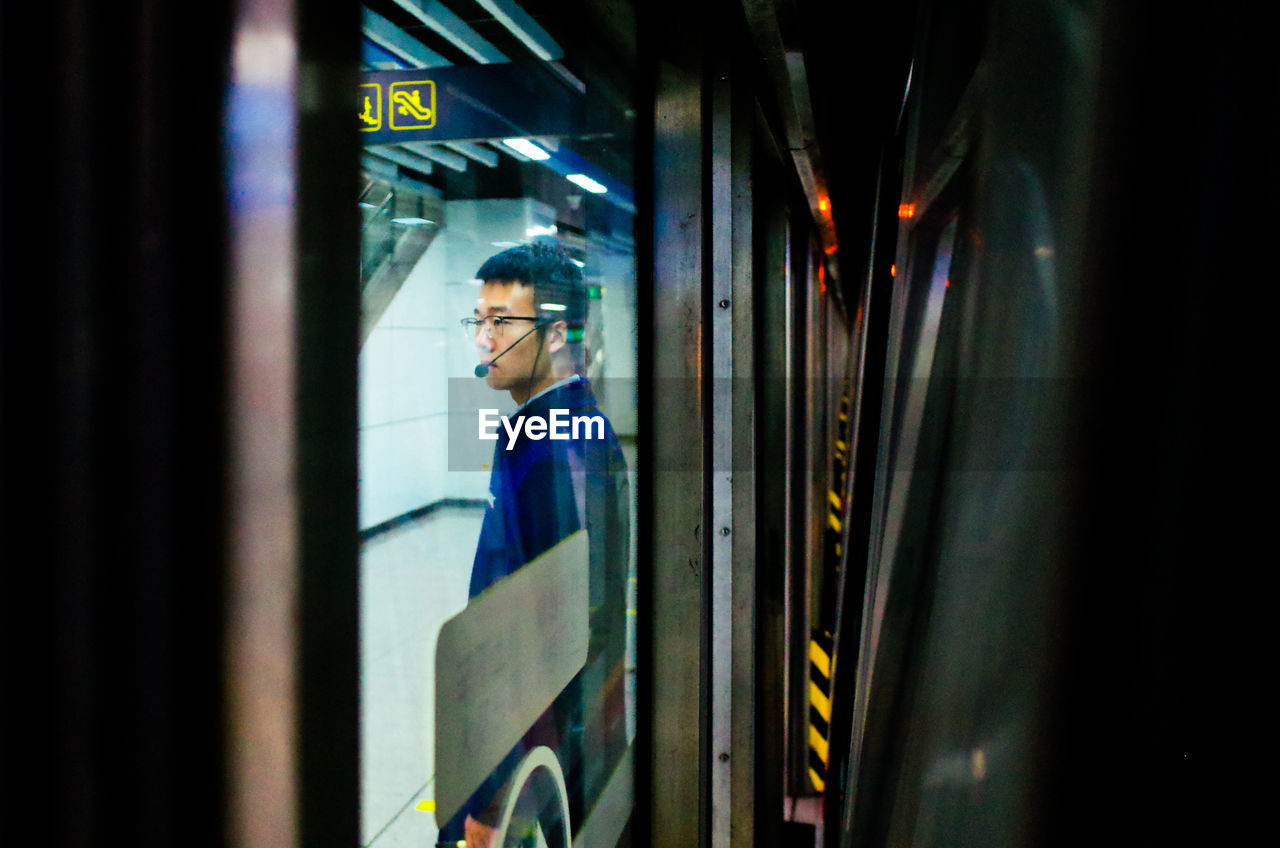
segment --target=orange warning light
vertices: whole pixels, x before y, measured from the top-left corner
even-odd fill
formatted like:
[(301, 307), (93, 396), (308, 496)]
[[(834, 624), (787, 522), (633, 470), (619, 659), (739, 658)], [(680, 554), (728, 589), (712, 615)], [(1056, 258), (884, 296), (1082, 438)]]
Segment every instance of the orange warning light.
[(891, 268), (890, 270), (891, 276), (897, 277), (896, 276), (896, 264), (891, 264)]
[(915, 208), (915, 203), (907, 203), (899, 205), (898, 215), (900, 219), (909, 219), (914, 216)]
[(821, 212), (825, 213), (830, 210), (830, 202), (827, 198), (823, 197), (818, 199), (818, 207)]

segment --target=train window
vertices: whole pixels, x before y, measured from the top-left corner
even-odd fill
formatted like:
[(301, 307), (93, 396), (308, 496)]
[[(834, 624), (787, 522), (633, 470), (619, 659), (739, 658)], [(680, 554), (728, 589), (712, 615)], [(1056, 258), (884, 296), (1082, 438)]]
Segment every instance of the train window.
[(634, 14), (629, 3), (600, 0), (532, 5), (505, 0), (417, 3), (367, 0), (362, 25), (364, 67), (355, 101), (363, 141), (360, 377), (361, 845), (457, 845), (478, 834), (513, 844), (539, 833), (551, 845), (559, 835), (594, 846), (625, 845), (632, 810), (635, 652), (636, 305), (633, 198)]

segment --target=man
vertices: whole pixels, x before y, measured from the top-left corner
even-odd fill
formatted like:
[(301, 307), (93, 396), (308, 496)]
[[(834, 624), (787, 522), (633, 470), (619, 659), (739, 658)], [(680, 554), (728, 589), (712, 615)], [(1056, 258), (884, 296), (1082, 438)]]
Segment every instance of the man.
[[(516, 428), (498, 427), (490, 484), (490, 503), (483, 519), (468, 591), (473, 598), (580, 529), (589, 532), (591, 640), (586, 667), (442, 833), (443, 840), (464, 837), (468, 848), (488, 847), (505, 792), (519, 790), (505, 785), (525, 748), (544, 743), (557, 751), (569, 785), (572, 819), (578, 821), (625, 748), (622, 667), (625, 651), (629, 510), (627, 469), (614, 431), (597, 407), (590, 385), (583, 375), (587, 297), (582, 273), (563, 248), (551, 243), (537, 242), (515, 246), (488, 259), (476, 274), (482, 283), (472, 317), (462, 321), (473, 335), (481, 363), (477, 371), (494, 390), (507, 391), (520, 408), (510, 418)], [(522, 425), (527, 418), (551, 420), (558, 409), (570, 438), (530, 438)], [(583, 736), (591, 740), (591, 750), (583, 751)]]

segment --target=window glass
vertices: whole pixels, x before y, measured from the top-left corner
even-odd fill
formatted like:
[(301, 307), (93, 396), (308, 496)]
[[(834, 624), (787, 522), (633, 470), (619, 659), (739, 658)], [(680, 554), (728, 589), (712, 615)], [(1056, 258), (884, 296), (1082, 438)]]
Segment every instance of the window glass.
[(903, 338), (898, 369), (898, 387), (894, 401), (893, 455), (891, 465), (900, 460), (914, 462), (914, 447), (930, 376), (942, 311), (948, 288), (957, 228), (957, 217), (951, 217), (937, 236), (929, 231), (916, 231), (919, 271), (912, 273), (913, 284), (903, 322)]
[(505, 835), (505, 844), (554, 844), (559, 830), (594, 847), (628, 844), (634, 732), (636, 317), (633, 173), (633, 8), (622, 2), (515, 3), (510, 0), (370, 2), (362, 23), (364, 70), (355, 106), (363, 140), (360, 387), (361, 661), (361, 842), (365, 846), (456, 845), (474, 835)]

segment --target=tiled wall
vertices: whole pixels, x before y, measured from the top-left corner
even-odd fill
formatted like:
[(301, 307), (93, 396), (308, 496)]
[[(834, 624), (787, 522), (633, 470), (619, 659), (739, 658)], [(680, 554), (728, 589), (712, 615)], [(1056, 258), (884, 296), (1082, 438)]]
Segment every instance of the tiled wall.
[(447, 471), (448, 379), (472, 378), (477, 354), (460, 329), (457, 322), (472, 313), (477, 290), (472, 277), (484, 260), (502, 249), (502, 244), (524, 241), (529, 228), (553, 224), (553, 211), (544, 205), (527, 199), (446, 202), (443, 226), (368, 337), (360, 356), (360, 521), (363, 529), (445, 498), (484, 498), (487, 494), (487, 473)]

